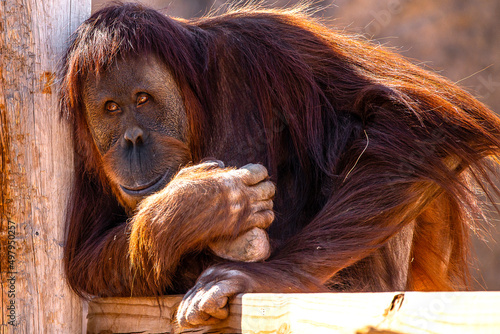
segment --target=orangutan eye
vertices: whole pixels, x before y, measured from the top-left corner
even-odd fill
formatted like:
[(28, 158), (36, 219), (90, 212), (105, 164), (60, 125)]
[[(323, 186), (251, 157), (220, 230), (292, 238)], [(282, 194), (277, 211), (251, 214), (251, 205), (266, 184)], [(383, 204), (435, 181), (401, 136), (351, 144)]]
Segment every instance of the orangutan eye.
[(120, 110), (120, 108), (118, 104), (112, 101), (108, 101), (105, 105), (105, 107), (106, 111), (111, 112), (116, 112)]
[(139, 106), (145, 103), (149, 100), (149, 98), (148, 94), (144, 93), (140, 93), (137, 98), (137, 100), (136, 102), (138, 106)]

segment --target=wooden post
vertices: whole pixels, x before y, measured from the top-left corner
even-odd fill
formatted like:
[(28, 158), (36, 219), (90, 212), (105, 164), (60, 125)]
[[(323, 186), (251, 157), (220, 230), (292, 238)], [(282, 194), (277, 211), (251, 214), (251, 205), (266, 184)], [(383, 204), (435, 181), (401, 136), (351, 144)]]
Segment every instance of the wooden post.
[(56, 65), (66, 45), (69, 35), (90, 13), (92, 0), (1, 0), (0, 5), (0, 215), (1, 220), (0, 241), (1, 300), (0, 333), (82, 333), (82, 303), (70, 290), (65, 282), (62, 269), (62, 252), (64, 241), (63, 217), (73, 165), (73, 159), (67, 126), (60, 119), (57, 108), (57, 93), (54, 84)]

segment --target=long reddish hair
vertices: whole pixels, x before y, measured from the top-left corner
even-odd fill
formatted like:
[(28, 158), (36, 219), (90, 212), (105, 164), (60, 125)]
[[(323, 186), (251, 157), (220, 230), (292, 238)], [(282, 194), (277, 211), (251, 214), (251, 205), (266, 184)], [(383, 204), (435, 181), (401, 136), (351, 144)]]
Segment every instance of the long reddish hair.
[[(356, 254), (351, 263), (338, 262), (338, 271), (369, 255), (404, 226), (414, 223), (409, 289), (444, 290), (467, 287), (468, 230), (480, 214), (473, 184), (496, 189), (487, 174), (496, 163), (486, 157), (497, 156), (500, 150), (500, 121), (486, 106), (445, 78), (420, 68), (401, 56), (373, 45), (359, 37), (348, 36), (326, 27), (299, 11), (240, 9), (218, 16), (188, 20), (174, 19), (136, 4), (124, 4), (107, 8), (93, 15), (74, 34), (61, 71), (61, 114), (73, 124), (75, 151), (83, 157), (78, 161), (72, 203), (81, 203), (69, 209), (68, 221), (79, 222), (70, 226), (65, 256), (67, 260), (75, 255), (87, 225), (110, 227), (123, 212), (106, 191), (106, 180), (101, 174), (99, 156), (91, 138), (85, 119), (81, 88), (88, 73), (105, 71), (113, 62), (129, 55), (156, 54), (167, 64), (180, 88), (188, 114), (192, 152), (195, 162), (211, 154), (211, 138), (235, 128), (249, 138), (255, 138), (255, 128), (241, 125), (249, 117), (260, 125), (262, 148), (249, 153), (235, 152), (234, 156), (247, 154), (245, 158), (264, 163), (273, 175), (278, 175), (281, 161), (297, 159), (297, 179), (292, 187), (293, 199), (290, 210), (295, 213), (313, 206), (323, 219), (331, 221), (331, 233), (345, 237), (336, 250), (341, 259)], [(321, 203), (311, 203), (311, 194), (315, 192), (338, 199), (337, 204), (321, 211)], [(407, 195), (405, 203), (380, 200), (387, 186)], [(347, 208), (343, 205), (356, 196), (373, 200), (372, 205), (360, 208)], [(109, 212), (89, 212), (80, 208), (94, 206), (95, 201), (108, 203)], [(363, 249), (342, 248), (342, 242), (352, 246), (357, 237), (371, 242)], [(376, 178), (366, 170), (380, 171)], [(250, 104), (252, 108), (241, 108), (242, 103)], [(397, 224), (382, 223), (384, 216), (389, 221)], [(352, 220), (365, 223), (353, 225)]]

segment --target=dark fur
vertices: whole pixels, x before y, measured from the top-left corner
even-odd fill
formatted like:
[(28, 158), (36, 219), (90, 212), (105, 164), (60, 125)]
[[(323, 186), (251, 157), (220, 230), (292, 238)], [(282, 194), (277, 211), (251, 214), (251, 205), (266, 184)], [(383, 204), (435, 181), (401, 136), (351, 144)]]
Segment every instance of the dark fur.
[[(478, 213), (470, 180), (489, 187), (490, 156), (497, 156), (500, 150), (500, 121), (489, 109), (448, 80), (414, 65), (400, 56), (359, 39), (335, 32), (300, 13), (266, 10), (241, 10), (218, 16), (185, 21), (166, 17), (152, 10), (131, 4), (103, 9), (86, 21), (74, 35), (62, 69), (62, 114), (73, 125), (73, 137), (77, 159), (72, 197), (69, 204), (65, 268), (70, 285), (79, 293), (108, 296), (117, 295), (148, 295), (185, 292), (204, 268), (216, 261), (202, 250), (184, 255), (186, 247), (172, 248), (170, 256), (193, 269), (187, 274), (174, 273), (173, 279), (156, 281), (150, 273), (165, 275), (158, 263), (148, 263), (135, 280), (131, 277), (126, 229), (127, 216), (109, 190), (101, 162), (84, 117), (81, 88), (88, 73), (105, 71), (115, 60), (132, 55), (156, 54), (168, 65), (180, 89), (187, 110), (191, 153), (194, 164), (206, 157), (215, 157), (231, 167), (259, 162), (266, 166), (277, 187), (275, 202), (276, 218), (269, 230), (275, 252), (265, 263), (220, 263), (217, 268), (236, 268), (253, 280), (245, 291), (296, 292), (334, 290), (361, 291), (465, 289), (468, 285), (468, 231)], [(177, 240), (156, 240), (162, 243), (173, 243)]]

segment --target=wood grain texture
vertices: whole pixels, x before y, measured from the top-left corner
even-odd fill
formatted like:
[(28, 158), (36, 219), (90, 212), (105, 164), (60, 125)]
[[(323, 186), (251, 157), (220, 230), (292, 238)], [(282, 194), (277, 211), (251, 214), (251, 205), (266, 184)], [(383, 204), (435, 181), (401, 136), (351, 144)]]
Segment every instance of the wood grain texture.
[(65, 283), (62, 268), (62, 250), (64, 242), (63, 218), (73, 165), (73, 159), (68, 130), (59, 117), (57, 96), (54, 84), (57, 61), (65, 48), (69, 35), (90, 13), (90, 0), (69, 1), (63, 0), (8, 0), (0, 2), (0, 157), (1, 181), (0, 214), (1, 220), (0, 239), (1, 251), (0, 255), (2, 311), (0, 333), (80, 333), (82, 329), (81, 301), (72, 293)]
[(396, 293), (337, 293), (315, 294), (246, 294), (237, 297), (230, 305), (230, 317), (218, 326), (183, 330), (176, 328), (173, 316), (182, 296), (170, 296), (158, 298), (109, 298), (95, 299), (89, 304), (88, 325), (88, 333), (243, 333), (247, 334), (330, 333), (351, 333), (355, 334), (376, 333), (500, 333), (500, 292), (414, 292)]

